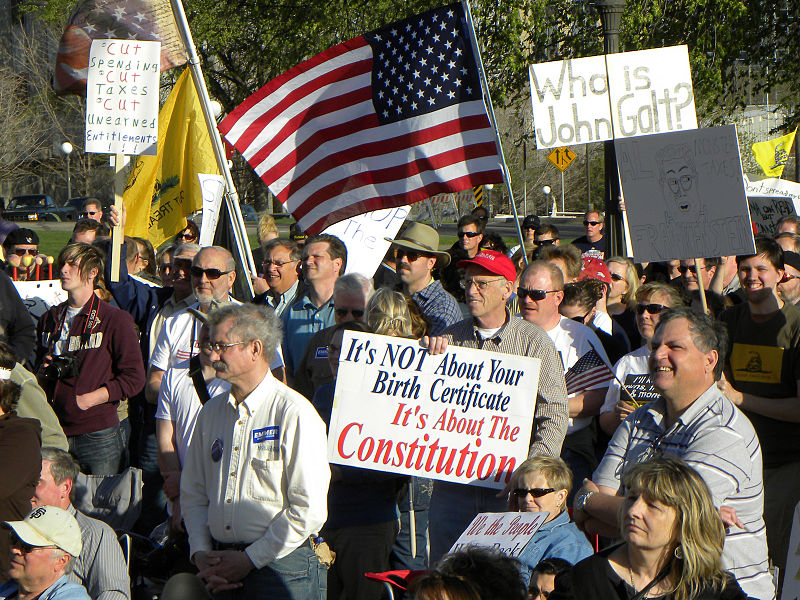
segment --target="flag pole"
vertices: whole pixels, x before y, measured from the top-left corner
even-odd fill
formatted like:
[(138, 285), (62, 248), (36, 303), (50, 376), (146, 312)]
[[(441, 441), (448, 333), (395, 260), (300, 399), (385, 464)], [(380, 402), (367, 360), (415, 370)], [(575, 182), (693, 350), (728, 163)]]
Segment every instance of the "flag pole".
[(231, 219), (234, 236), (239, 254), (242, 258), (244, 271), (249, 271), (249, 277), (245, 277), (245, 285), (252, 299), (254, 293), (251, 278), (258, 276), (252, 255), (239, 203), (238, 193), (235, 188), (230, 171), (215, 118), (210, 105), (210, 98), (205, 83), (196, 49), (181, 0), (170, 0), (180, 35), (186, 49), (192, 78), (199, 97), (205, 122), (208, 130), (218, 167), (224, 178), (226, 187), (225, 198)]
[(470, 40), (478, 65), (480, 81), (485, 102), (488, 106), (490, 118), (495, 135), (498, 153), (501, 161), (501, 165), (508, 191), (516, 228), (520, 244), (523, 249), (524, 264), (528, 264), (527, 252), (524, 251), (525, 243), (523, 238), (518, 214), (514, 197), (510, 173), (505, 158), (497, 124), (481, 54), (479, 49), (470, 7), (468, 0), (461, 0), (467, 21)]

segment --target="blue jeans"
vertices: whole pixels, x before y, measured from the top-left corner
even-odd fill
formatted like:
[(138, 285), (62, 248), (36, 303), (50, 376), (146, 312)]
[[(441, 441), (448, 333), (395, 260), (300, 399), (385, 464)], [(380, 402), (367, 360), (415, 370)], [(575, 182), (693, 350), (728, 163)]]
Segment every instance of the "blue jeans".
[(167, 498), (163, 491), (163, 480), (158, 465), (158, 447), (155, 433), (149, 433), (145, 429), (140, 432), (138, 444), (139, 454), (138, 466), (142, 469), (143, 478), (142, 501), (142, 512), (136, 524), (135, 531), (143, 535), (149, 535), (153, 529), (167, 518), (166, 508)]
[(263, 568), (251, 571), (242, 581), (243, 587), (214, 595), (214, 600), (325, 600), (327, 593), (327, 570), (319, 561), (308, 541), (288, 555), (269, 564)]
[(83, 473), (102, 476), (115, 475), (119, 472), (121, 460), (124, 449), (119, 424), (109, 428), (93, 432), (68, 437), (69, 450), (78, 462)]
[(431, 498), (429, 522), (430, 548), (429, 566), (432, 568), (450, 549), (478, 513), (488, 512), (507, 512), (507, 499), (495, 497), (500, 490), (440, 481), (435, 481)]

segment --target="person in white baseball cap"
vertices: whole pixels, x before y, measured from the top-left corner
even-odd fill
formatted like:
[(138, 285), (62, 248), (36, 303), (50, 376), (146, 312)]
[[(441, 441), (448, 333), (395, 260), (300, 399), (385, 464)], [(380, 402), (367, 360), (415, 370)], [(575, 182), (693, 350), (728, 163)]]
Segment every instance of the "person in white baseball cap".
[(50, 506), (39, 506), (29, 513), (23, 521), (5, 521), (2, 526), (8, 529), (11, 540), (11, 562), (9, 570), (10, 580), (0, 585), (0, 600), (12, 598), (23, 600), (90, 600), (84, 586), (68, 581), (66, 576), (72, 567), (75, 557), (79, 555), (82, 547), (80, 527), (74, 517), (65, 510)]

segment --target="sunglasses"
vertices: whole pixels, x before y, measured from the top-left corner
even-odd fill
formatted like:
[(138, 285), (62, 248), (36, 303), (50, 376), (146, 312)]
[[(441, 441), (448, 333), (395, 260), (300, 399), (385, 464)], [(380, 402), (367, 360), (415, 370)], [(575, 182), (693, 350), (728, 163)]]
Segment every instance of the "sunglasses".
[(790, 275), (786, 273), (785, 273), (781, 279), (779, 283), (786, 283), (794, 279), (800, 279), (800, 277), (794, 275)]
[(100, 211), (87, 211), (79, 213), (79, 218), (87, 218), (88, 216), (92, 216), (96, 215)]
[(555, 244), (558, 240), (557, 238), (552, 239), (539, 240), (539, 241), (534, 240), (534, 245), (539, 246), (547, 245), (551, 245)]
[(16, 255), (21, 257), (27, 255), (35, 256), (39, 253), (37, 249), (16, 249), (11, 252)]
[(219, 342), (215, 343), (209, 342), (204, 342), (199, 345), (204, 350), (208, 352), (216, 352), (217, 354), (221, 354), (235, 346), (250, 343), (246, 341), (240, 341), (233, 343), (223, 343)]
[(395, 258), (398, 262), (405, 256), (409, 262), (414, 262), (421, 257), (426, 257), (427, 259), (428, 255), (422, 252), (400, 248), (395, 250)]
[(585, 314), (586, 315), (572, 317), (571, 320), (583, 324), (585, 324), (586, 318), (591, 314), (591, 310)]
[(176, 235), (176, 239), (183, 239), (188, 240), (195, 239), (195, 235), (191, 233), (179, 233)]
[(545, 299), (548, 293), (554, 293), (562, 290), (541, 290), (529, 289), (519, 286), (517, 292), (517, 294), (520, 299), (527, 297), (534, 301), (540, 301)]
[(469, 238), (474, 238), (480, 235), (482, 235), (481, 234), (477, 232), (459, 231), (458, 233), (458, 237), (460, 238), (465, 236)]
[[(678, 267), (678, 271), (681, 275), (685, 275), (687, 272), (691, 272), (691, 273), (696, 275), (697, 271), (695, 266), (683, 266), (683, 265)], [(706, 266), (705, 266), (701, 268), (705, 269), (703, 270), (707, 270), (710, 268)]]
[(54, 549), (58, 547), (54, 545), (44, 546), (36, 546), (29, 544), (21, 539), (14, 533), (10, 533), (9, 536), (11, 546), (19, 549), (22, 553), (27, 554), (39, 549)]
[(529, 494), (535, 498), (539, 498), (556, 491), (554, 488), (535, 488), (531, 489), (517, 488), (513, 492), (516, 497), (521, 499), (526, 497)]
[(620, 275), (615, 273), (611, 273), (610, 275), (612, 280), (616, 281), (620, 281), (624, 279), (623, 276)]
[[(223, 274), (227, 274), (231, 272), (230, 270), (226, 271), (221, 270), (216, 268), (210, 268), (204, 269), (200, 267), (196, 266), (192, 266), (189, 271), (193, 277), (201, 278), (204, 274), (208, 280), (215, 280), (220, 278)], [(180, 268), (176, 263), (175, 267)]]
[(601, 224), (601, 222), (597, 221), (583, 221), (583, 225), (585, 226), (589, 225), (594, 226)]
[(641, 316), (645, 311), (652, 315), (657, 315), (664, 311), (669, 309), (670, 307), (661, 304), (652, 303), (648, 304), (638, 304), (636, 308), (636, 313)]
[(361, 319), (366, 311), (358, 309), (334, 308), (336, 315), (340, 317), (344, 317), (350, 314), (357, 319)]

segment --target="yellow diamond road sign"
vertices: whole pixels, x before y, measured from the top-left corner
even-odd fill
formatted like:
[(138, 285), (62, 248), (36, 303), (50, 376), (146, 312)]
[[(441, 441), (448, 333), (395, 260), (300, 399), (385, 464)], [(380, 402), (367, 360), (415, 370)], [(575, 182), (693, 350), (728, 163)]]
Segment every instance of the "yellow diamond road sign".
[(569, 147), (559, 147), (554, 149), (547, 157), (549, 161), (557, 167), (560, 171), (564, 172), (577, 156)]

